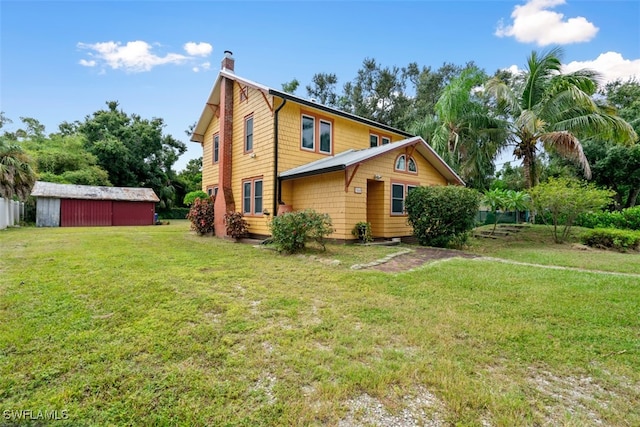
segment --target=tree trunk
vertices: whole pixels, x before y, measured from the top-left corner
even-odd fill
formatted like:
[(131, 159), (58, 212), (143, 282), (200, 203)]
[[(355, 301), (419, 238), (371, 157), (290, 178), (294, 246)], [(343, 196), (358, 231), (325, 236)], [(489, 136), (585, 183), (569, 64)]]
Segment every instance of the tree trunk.
[(629, 192), (625, 206), (625, 208), (628, 208), (633, 207), (636, 205), (637, 199), (640, 193), (640, 187), (636, 187), (638, 188), (631, 188)]

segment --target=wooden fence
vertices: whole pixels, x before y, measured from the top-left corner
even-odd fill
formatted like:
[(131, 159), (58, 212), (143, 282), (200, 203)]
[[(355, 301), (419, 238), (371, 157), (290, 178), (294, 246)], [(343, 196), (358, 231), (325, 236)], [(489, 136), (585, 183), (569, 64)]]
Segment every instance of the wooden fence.
[(22, 220), (24, 220), (25, 210), (24, 202), (14, 201), (2, 198), (0, 198), (0, 230), (19, 225)]

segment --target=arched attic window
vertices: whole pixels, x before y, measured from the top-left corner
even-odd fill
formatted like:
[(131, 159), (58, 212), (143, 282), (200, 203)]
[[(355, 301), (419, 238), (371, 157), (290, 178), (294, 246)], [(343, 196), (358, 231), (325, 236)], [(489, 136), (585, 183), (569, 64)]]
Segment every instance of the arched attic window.
[(413, 173), (417, 173), (417, 164), (414, 158), (412, 157), (407, 158), (406, 154), (401, 154), (396, 158), (395, 165), (395, 170), (400, 171)]

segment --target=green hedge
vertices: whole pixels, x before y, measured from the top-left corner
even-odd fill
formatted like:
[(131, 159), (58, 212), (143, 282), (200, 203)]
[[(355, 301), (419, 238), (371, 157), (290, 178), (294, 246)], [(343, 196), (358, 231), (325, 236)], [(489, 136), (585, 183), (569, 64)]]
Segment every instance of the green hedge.
[(189, 212), (189, 208), (173, 208), (169, 210), (158, 211), (158, 218), (167, 220), (168, 219), (186, 219), (186, 217)]
[(604, 249), (615, 249), (624, 252), (628, 250), (637, 250), (640, 246), (640, 232), (628, 230), (621, 230), (613, 228), (596, 228), (598, 229), (589, 230), (582, 235), (581, 238), (582, 243), (589, 246)]
[(612, 212), (588, 213), (580, 215), (576, 220), (576, 225), (588, 228), (614, 228), (621, 229), (640, 230), (640, 206), (625, 209), (620, 212), (616, 211)]

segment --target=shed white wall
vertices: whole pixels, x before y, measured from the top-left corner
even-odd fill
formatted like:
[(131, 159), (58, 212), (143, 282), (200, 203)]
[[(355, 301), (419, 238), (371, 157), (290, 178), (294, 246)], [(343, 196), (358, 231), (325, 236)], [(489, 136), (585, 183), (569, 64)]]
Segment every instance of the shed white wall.
[(36, 203), (36, 227), (60, 227), (60, 199), (50, 198), (38, 197)]

